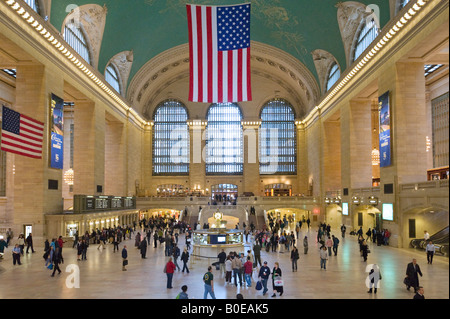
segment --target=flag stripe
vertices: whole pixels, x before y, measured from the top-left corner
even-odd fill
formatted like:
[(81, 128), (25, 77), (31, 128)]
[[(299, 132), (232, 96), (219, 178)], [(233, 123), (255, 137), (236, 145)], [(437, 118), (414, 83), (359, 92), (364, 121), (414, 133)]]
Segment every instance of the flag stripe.
[(42, 149), (42, 142), (40, 143), (36, 143), (24, 138), (19, 135), (13, 134), (5, 131), (5, 132), (2, 133), (2, 137), (5, 141), (8, 140), (17, 141), (18, 143), (22, 143), (31, 147), (33, 147), (37, 149)]
[(197, 53), (198, 75), (198, 81), (197, 85), (198, 95), (198, 100), (203, 102), (203, 49), (202, 26), (202, 7), (197, 5), (196, 9), (196, 13), (197, 33)]
[(34, 153), (29, 152), (25, 151), (21, 151), (21, 149), (12, 147), (6, 147), (2, 146), (1, 149), (2, 150), (4, 151), (13, 153), (28, 157), (37, 159), (41, 159), (42, 157), (42, 156), (39, 152), (39, 156)]
[(27, 147), (27, 144), (18, 142), (16, 141), (10, 141), (10, 139), (3, 137), (3, 139), (2, 143), (4, 147), (8, 147), (8, 146), (13, 148), (18, 147), (20, 147), (21, 150), (28, 151), (37, 155), (41, 154), (41, 148), (37, 147)]
[[(193, 43), (192, 24), (192, 20), (191, 7), (189, 4), (187, 7), (188, 26), (189, 40), (189, 53), (190, 57), (189, 62), (190, 66), (190, 70), (193, 70)], [(189, 100), (192, 101), (193, 99), (193, 83), (194, 81), (193, 76), (193, 72), (190, 72), (189, 91)]]
[(207, 20), (207, 54), (208, 59), (207, 60), (208, 69), (207, 72), (207, 82), (206, 84), (208, 88), (208, 96), (207, 101), (212, 104), (213, 90), (213, 85), (212, 81), (213, 75), (213, 51), (212, 28), (212, 10), (211, 6), (206, 8)]

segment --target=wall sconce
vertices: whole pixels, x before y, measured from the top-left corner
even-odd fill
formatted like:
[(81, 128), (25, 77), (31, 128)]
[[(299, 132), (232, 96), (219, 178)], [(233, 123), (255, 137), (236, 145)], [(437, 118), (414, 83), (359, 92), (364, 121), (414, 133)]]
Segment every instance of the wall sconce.
[(361, 202), (360, 198), (355, 196), (353, 197), (352, 198), (352, 203), (356, 205), (359, 205)]
[(370, 205), (377, 206), (378, 204), (378, 198), (374, 196), (370, 196), (368, 199)]
[(326, 196), (325, 200), (324, 200), (327, 205), (329, 205), (331, 203), (331, 199), (327, 197)]

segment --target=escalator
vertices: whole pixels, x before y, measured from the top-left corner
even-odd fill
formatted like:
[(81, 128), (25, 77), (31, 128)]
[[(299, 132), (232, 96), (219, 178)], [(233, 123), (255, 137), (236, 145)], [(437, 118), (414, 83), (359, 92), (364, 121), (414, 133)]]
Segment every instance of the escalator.
[[(436, 254), (440, 254), (446, 256), (448, 256), (449, 252), (449, 226), (447, 226), (430, 237), (431, 242), (432, 241), (436, 248)], [(411, 248), (417, 248), (415, 249), (425, 250), (427, 244), (424, 239), (413, 239), (410, 243)]]

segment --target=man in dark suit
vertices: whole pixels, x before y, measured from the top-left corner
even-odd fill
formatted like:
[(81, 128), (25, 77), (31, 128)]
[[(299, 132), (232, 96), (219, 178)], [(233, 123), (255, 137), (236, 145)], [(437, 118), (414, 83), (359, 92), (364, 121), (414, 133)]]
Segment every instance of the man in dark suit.
[(420, 269), (419, 265), (416, 263), (416, 259), (413, 259), (413, 261), (407, 265), (406, 275), (408, 278), (408, 284), (407, 289), (410, 290), (410, 287), (414, 287), (414, 292), (417, 292), (417, 290), (419, 286), (419, 280), (418, 275), (423, 276)]

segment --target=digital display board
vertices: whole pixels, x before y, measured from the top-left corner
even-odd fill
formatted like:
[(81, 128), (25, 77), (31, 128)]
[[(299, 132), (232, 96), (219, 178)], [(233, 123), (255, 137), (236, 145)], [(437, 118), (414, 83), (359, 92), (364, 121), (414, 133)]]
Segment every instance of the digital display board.
[(342, 215), (349, 215), (348, 207), (349, 207), (347, 202), (343, 202), (342, 205)]
[(86, 195), (74, 195), (74, 213), (94, 212), (99, 211), (119, 210), (130, 209), (136, 209), (136, 201), (135, 197), (128, 197), (110, 196), (102, 195), (98, 196)]
[(387, 203), (383, 203), (382, 208), (382, 216), (383, 220), (386, 220), (393, 221), (394, 219), (393, 204)]

